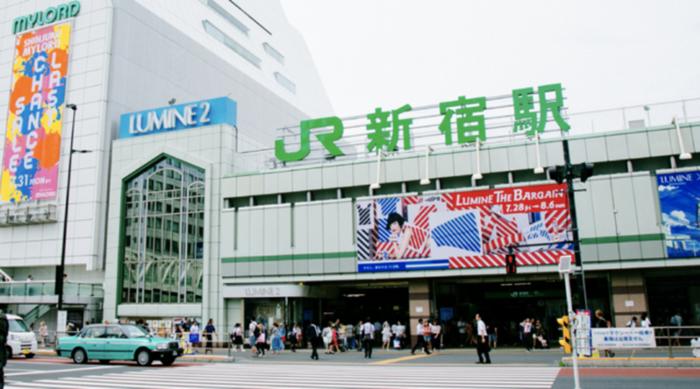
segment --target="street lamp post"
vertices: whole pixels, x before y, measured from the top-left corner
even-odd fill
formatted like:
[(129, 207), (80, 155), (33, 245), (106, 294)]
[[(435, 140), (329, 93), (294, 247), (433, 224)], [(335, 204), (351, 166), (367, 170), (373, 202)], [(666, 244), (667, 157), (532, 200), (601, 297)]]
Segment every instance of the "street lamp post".
[(67, 104), (66, 108), (73, 110), (73, 118), (72, 123), (70, 147), (68, 171), (67, 179), (66, 198), (64, 219), (63, 238), (62, 245), (61, 262), (56, 271), (55, 292), (58, 296), (58, 311), (62, 311), (63, 301), (63, 276), (65, 268), (65, 261), (67, 238), (67, 231), (69, 208), (70, 188), (72, 164), (72, 155), (75, 153), (88, 153), (91, 151), (81, 150), (75, 150), (74, 148), (75, 120), (77, 108), (76, 104)]

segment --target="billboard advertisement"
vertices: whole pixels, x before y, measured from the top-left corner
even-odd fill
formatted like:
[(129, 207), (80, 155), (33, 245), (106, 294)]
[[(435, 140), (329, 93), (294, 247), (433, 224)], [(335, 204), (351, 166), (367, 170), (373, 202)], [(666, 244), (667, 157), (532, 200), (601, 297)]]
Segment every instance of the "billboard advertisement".
[(556, 264), (561, 255), (572, 255), (572, 245), (564, 242), (571, 240), (569, 208), (564, 183), (534, 186), (418, 196), (394, 197), (357, 201), (356, 207), (358, 262), (358, 272), (472, 268), (505, 266), (505, 256), (511, 248), (516, 255), (518, 265), (535, 265)]
[(16, 202), (55, 198), (57, 194), (61, 136), (65, 99), (65, 92), (71, 24), (65, 23), (39, 29), (16, 36), (8, 113), (0, 189), (0, 200), (7, 202)]
[(683, 173), (657, 174), (657, 181), (667, 253), (669, 258), (697, 257), (700, 253), (700, 172), (687, 172)]

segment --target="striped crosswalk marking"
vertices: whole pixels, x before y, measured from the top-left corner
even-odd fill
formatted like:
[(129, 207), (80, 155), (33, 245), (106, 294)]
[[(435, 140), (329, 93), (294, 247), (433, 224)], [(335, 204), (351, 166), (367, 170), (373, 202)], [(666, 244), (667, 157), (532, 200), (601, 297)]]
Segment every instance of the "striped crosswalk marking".
[(158, 389), (175, 388), (248, 388), (271, 389), (293, 388), (370, 389), (374, 388), (393, 389), (410, 388), (414, 389), (445, 388), (551, 388), (559, 372), (559, 368), (547, 367), (472, 367), (351, 366), (262, 364), (218, 364), (213, 365), (167, 368), (153, 368), (130, 372), (55, 379), (41, 379), (31, 382), (11, 382), (6, 384), (5, 388), (130, 388)]

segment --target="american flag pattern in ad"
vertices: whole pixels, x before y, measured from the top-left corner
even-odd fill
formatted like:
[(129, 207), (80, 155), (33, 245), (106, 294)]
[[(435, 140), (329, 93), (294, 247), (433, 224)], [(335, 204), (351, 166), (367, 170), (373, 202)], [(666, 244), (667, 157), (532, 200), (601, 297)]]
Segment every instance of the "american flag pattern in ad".
[(505, 255), (511, 251), (516, 254), (518, 265), (554, 265), (562, 255), (572, 255), (571, 230), (568, 201), (565, 194), (565, 185), (548, 184), (544, 185), (489, 190), (447, 193), (436, 195), (397, 197), (357, 202), (357, 220), (358, 272), (365, 272), (498, 267), (504, 267)]

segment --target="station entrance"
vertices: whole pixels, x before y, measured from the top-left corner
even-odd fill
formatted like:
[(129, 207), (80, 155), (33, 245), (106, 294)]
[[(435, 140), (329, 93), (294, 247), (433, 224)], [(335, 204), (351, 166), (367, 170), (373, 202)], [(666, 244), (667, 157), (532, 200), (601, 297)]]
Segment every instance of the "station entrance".
[(344, 284), (339, 287), (338, 299), (322, 299), (322, 326), (326, 325), (329, 321), (339, 319), (344, 324), (350, 323), (355, 324), (360, 320), (365, 321), (367, 317), (371, 318), (372, 323), (378, 322), (382, 323), (386, 321), (393, 324), (400, 320), (404, 325), (408, 325), (409, 313), (409, 306), (408, 283), (398, 283)]

